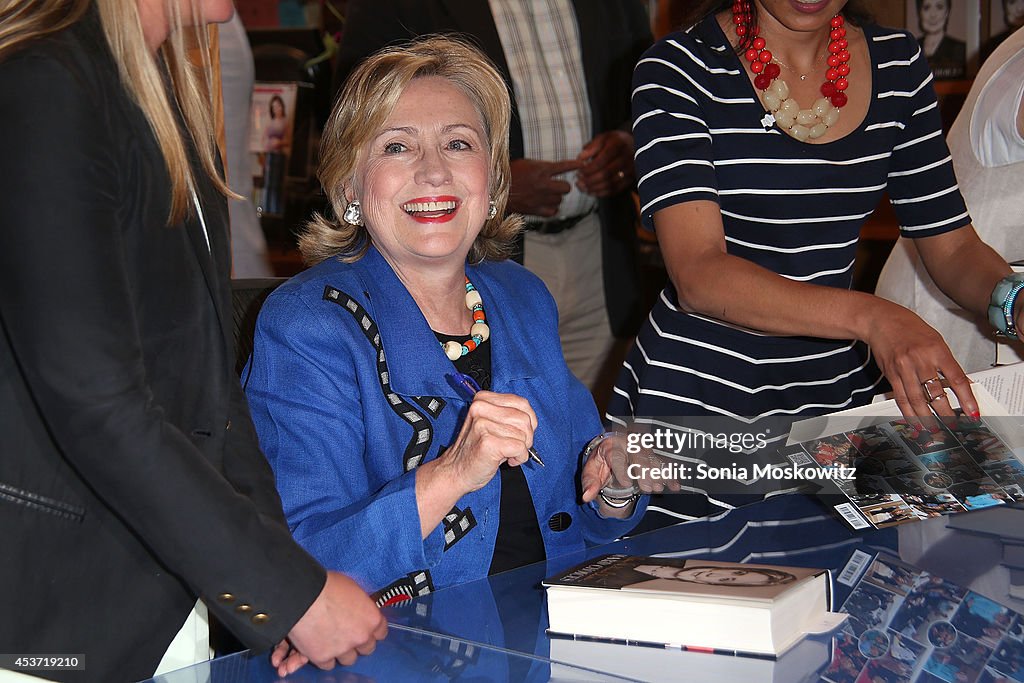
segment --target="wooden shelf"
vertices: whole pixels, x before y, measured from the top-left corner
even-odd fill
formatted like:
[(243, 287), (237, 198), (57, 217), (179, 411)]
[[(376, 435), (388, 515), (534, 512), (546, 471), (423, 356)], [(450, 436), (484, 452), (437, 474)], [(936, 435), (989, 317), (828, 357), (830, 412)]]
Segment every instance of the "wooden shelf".
[(275, 276), (280, 277), (290, 277), (297, 274), (305, 269), (305, 265), (299, 252), (296, 248), (276, 245), (268, 245), (268, 257)]
[(951, 95), (967, 95), (973, 82), (973, 79), (958, 79), (956, 80), (935, 80), (934, 85), (936, 93), (939, 97)]

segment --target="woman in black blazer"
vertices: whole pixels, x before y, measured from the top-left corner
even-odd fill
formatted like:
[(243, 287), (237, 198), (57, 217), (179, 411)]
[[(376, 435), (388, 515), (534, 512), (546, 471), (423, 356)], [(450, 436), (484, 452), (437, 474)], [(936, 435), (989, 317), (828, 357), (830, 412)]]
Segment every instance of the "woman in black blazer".
[(217, 163), (205, 83), (185, 66), (181, 24), (202, 40), (204, 21), (226, 21), (233, 11), (229, 0), (50, 0), (11, 0), (0, 14), (0, 334), (0, 534), (6, 550), (0, 565), (0, 650), (11, 653), (83, 654), (85, 670), (37, 672), (61, 680), (133, 680), (150, 677), (193, 608), (207, 610), (251, 648), (275, 649), (273, 660), (283, 674), (310, 660), (324, 668), (369, 653), (387, 625), (369, 598), (346, 576), (326, 572), (294, 543), (283, 519), (270, 470), (258, 447), (245, 401), (233, 371), (225, 185)]

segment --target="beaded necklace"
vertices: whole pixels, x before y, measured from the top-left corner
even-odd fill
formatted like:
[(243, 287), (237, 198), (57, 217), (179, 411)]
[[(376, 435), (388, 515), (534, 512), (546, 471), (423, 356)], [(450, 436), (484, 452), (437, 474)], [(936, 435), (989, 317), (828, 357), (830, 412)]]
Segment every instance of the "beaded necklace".
[(466, 294), (465, 299), (466, 307), (472, 312), (473, 324), (471, 328), (471, 338), (464, 343), (451, 340), (441, 343), (442, 348), (449, 359), (454, 361), (476, 349), (481, 343), (489, 338), (489, 327), (486, 323), (486, 318), (481, 296), (466, 276), (465, 282)]
[(850, 73), (848, 44), (843, 16), (839, 14), (831, 18), (826, 77), (820, 89), (822, 97), (815, 101), (810, 109), (801, 109), (796, 100), (790, 97), (788, 84), (781, 77), (780, 63), (767, 48), (765, 39), (759, 36), (759, 26), (751, 24), (753, 18), (749, 0), (736, 0), (732, 7), (734, 30), (741, 40), (741, 46), (747, 46), (744, 55), (754, 76), (754, 85), (761, 93), (765, 104), (777, 124), (791, 136), (801, 141), (819, 138), (838, 122), (841, 108), (847, 104), (848, 77)]

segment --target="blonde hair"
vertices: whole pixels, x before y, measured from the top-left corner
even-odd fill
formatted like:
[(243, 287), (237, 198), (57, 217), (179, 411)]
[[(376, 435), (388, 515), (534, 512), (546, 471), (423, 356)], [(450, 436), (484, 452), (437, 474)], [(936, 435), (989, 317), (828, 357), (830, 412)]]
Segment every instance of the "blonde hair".
[[(226, 196), (233, 196), (217, 168), (217, 148), (213, 134), (212, 113), (213, 109), (212, 70), (209, 59), (209, 43), (205, 25), (196, 19), (187, 30), (182, 25), (178, 1), (166, 0), (164, 4), (172, 30), (159, 51), (171, 86), (169, 94), (161, 64), (151, 53), (145, 40), (136, 0), (95, 0), (106, 40), (117, 64), (122, 83), (147, 120), (160, 148), (171, 183), (171, 206), (168, 218), (169, 225), (178, 222), (188, 213), (191, 189), (195, 181), (189, 159), (185, 135), (191, 134), (201, 166), (220, 192)], [(0, 12), (0, 61), (29, 42), (64, 29), (81, 20), (92, 0), (9, 0)], [(195, 66), (187, 59), (186, 34), (198, 48), (203, 58), (202, 69)], [(198, 0), (191, 0), (192, 17), (201, 17)], [(180, 108), (185, 123), (182, 131), (175, 108)]]
[(90, 0), (21, 0), (6, 1), (0, 5), (0, 62), (29, 41), (64, 29), (80, 20), (88, 8)]
[[(475, 48), (457, 39), (441, 36), (427, 36), (405, 44), (381, 50), (366, 59), (352, 73), (328, 120), (322, 137), (318, 175), (336, 217), (342, 216), (349, 204), (344, 190), (349, 186), (364, 147), (379, 131), (393, 111), (406, 87), (416, 78), (437, 77), (445, 79), (465, 94), (482, 117), (490, 153), (490, 197), (497, 209), (496, 217), (487, 220), (469, 252), (470, 261), (505, 259), (511, 254), (514, 240), (523, 226), (520, 216), (504, 216), (510, 188), (509, 153), (510, 98), (506, 84), (491, 62)], [(365, 228), (316, 214), (299, 239), (299, 247), (307, 264), (314, 265), (334, 256), (351, 263), (366, 253), (372, 239)]]

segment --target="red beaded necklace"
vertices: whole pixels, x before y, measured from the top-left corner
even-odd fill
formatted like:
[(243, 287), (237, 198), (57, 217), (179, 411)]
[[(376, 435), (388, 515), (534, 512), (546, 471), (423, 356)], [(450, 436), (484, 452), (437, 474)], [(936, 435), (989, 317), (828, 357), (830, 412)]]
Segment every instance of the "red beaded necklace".
[(820, 137), (839, 120), (839, 110), (848, 103), (847, 94), (850, 56), (843, 15), (837, 15), (831, 18), (826, 78), (820, 89), (822, 97), (809, 109), (801, 109), (794, 99), (789, 97), (789, 87), (781, 77), (781, 69), (759, 34), (759, 27), (753, 23), (753, 15), (749, 0), (735, 0), (732, 8), (734, 29), (745, 50), (744, 57), (750, 64), (751, 72), (755, 74), (753, 85), (763, 93), (764, 102), (781, 128), (798, 140), (815, 139)]

